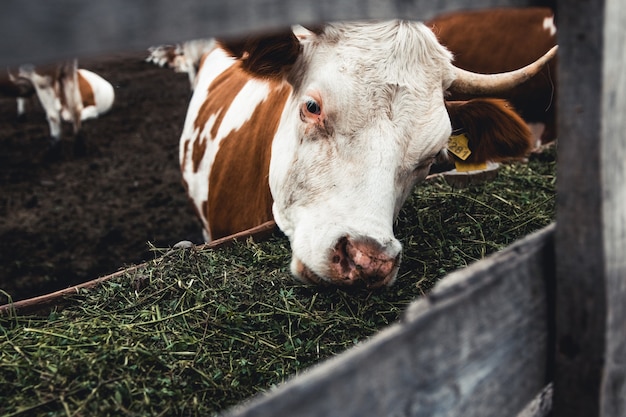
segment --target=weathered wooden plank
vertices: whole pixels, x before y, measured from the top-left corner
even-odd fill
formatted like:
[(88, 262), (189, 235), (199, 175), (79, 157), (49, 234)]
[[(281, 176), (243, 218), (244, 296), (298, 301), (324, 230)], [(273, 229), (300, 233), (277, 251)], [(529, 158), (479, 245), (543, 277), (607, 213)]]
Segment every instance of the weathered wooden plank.
[(500, 6), (523, 6), (534, 2), (530, 0), (363, 0), (340, 1), (332, 0), (155, 0), (118, 0), (96, 1), (72, 0), (3, 0), (0, 16), (0, 64), (4, 66), (88, 56), (114, 51), (145, 49), (152, 45), (218, 35), (238, 34), (296, 23), (307, 23), (332, 20), (395, 17), (415, 19), (428, 19), (438, 12), (462, 8), (476, 8)]
[(375, 416), (462, 416), (466, 417), (515, 416), (547, 385), (546, 364), (549, 349), (547, 318), (550, 310), (546, 284), (554, 275), (553, 238), (554, 224), (497, 254), (443, 279), (428, 297), (414, 302), (407, 311), (403, 321), (384, 330), (368, 341), (312, 369), (268, 394), (230, 412), (229, 417), (331, 416), (335, 415), (360, 417)]
[(626, 5), (620, 0), (598, 1), (560, 1), (558, 17), (560, 53), (559, 80), (559, 148), (556, 249), (557, 257), (557, 333), (554, 399), (555, 415), (568, 417), (621, 416), (626, 415), (626, 286), (626, 174), (624, 166), (626, 158), (626, 142), (623, 135), (626, 130), (626, 30), (623, 23), (626, 19)]
[(607, 3), (604, 33), (606, 58), (603, 71), (603, 92), (602, 103), (603, 109), (602, 122), (603, 141), (602, 152), (603, 157), (604, 205), (602, 213), (606, 233), (604, 237), (607, 299), (605, 369), (602, 381), (601, 403), (602, 407), (602, 416), (626, 416), (626, 165), (626, 143), (623, 136), (626, 131), (626, 31), (624, 24), (626, 20), (626, 5), (621, 1), (612, 0)]

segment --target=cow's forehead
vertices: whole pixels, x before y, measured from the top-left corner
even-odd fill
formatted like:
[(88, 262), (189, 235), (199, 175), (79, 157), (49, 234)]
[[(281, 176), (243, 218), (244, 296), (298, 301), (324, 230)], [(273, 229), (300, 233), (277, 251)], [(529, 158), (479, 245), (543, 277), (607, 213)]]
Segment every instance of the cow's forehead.
[[(408, 140), (428, 133), (433, 113), (438, 115), (444, 104), (444, 89), (453, 77), (450, 53), (438, 43), (433, 33), (426, 26), (412, 22), (392, 21), (373, 25), (353, 24), (330, 26), (312, 42), (303, 42), (303, 57), (293, 70), (294, 94), (298, 105), (312, 93), (322, 99), (324, 108), (335, 133), (363, 137), (377, 136), (376, 131), (384, 130), (388, 138), (393, 137), (405, 146)], [(421, 141), (411, 142), (413, 148), (421, 148)], [(421, 155), (423, 148), (416, 152)]]
[(351, 85), (367, 87), (366, 82), (373, 83), (369, 87), (383, 86), (387, 84), (419, 88), (436, 84), (439, 89), (453, 78), (451, 64), (452, 56), (436, 39), (432, 31), (421, 23), (400, 21), (387, 21), (373, 24), (355, 22), (327, 26), (322, 34), (313, 41), (303, 44), (303, 65), (298, 76), (304, 83), (308, 79), (342, 73), (354, 81), (359, 80)]

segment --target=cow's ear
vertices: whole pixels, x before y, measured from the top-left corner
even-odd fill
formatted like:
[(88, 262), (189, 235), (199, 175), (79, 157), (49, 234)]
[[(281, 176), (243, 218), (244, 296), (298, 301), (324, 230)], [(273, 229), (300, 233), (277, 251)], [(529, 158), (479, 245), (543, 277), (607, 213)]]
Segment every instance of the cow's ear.
[(222, 39), (218, 40), (219, 45), (234, 57), (240, 60), (243, 69), (254, 76), (265, 78), (281, 78), (295, 62), (299, 55), (301, 50), (301, 45), (291, 28), (260, 35), (254, 35), (238, 38)]
[(507, 101), (499, 99), (475, 99), (464, 102), (456, 101), (445, 102), (451, 121), (453, 132), (463, 133), (467, 139), (469, 149), (471, 153), (465, 161), (469, 163), (481, 163), (489, 161), (501, 161), (526, 156), (533, 148), (533, 136), (528, 126), (524, 121), (513, 109)]

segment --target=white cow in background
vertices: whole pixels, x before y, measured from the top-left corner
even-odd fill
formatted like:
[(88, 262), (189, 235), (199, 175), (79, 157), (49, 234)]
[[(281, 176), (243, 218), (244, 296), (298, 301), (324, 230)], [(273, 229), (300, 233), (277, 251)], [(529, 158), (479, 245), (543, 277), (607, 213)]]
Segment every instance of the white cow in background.
[(109, 111), (114, 103), (115, 95), (113, 86), (106, 80), (99, 75), (85, 69), (77, 69), (77, 59), (60, 64), (46, 67), (36, 67), (28, 64), (20, 66), (16, 75), (10, 72), (7, 79), (0, 81), (2, 94), (16, 96), (18, 117), (24, 117), (26, 99), (35, 92), (46, 114), (50, 130), (50, 136), (53, 143), (57, 143), (61, 137), (61, 121), (72, 122), (74, 135), (80, 131), (82, 121), (94, 118)]
[(150, 55), (146, 58), (146, 62), (153, 63), (161, 67), (173, 68), (176, 73), (188, 73), (191, 90), (195, 89), (197, 72), (200, 66), (200, 62), (205, 53), (213, 49), (215, 45), (215, 39), (197, 39), (174, 45), (163, 45), (151, 47), (148, 50)]

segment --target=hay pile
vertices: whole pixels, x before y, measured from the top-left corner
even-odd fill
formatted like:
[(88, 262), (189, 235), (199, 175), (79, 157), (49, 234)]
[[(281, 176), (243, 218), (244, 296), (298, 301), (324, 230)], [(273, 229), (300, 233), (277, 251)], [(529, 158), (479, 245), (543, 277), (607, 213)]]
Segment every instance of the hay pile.
[[(318, 361), (344, 351), (399, 318), (406, 305), (429, 290), (444, 274), (478, 260), (554, 220), (555, 154), (554, 150), (525, 164), (504, 165), (496, 181), (456, 191), (439, 178), (417, 188), (402, 211), (396, 229), (405, 249), (397, 285), (383, 291), (324, 289), (302, 286), (292, 281), (288, 272), (289, 242), (279, 234), (264, 242), (248, 241), (214, 251), (193, 249), (173, 251), (92, 290), (84, 290), (72, 297), (68, 305), (43, 316), (27, 316), (14, 313), (0, 318), (0, 412), (3, 416), (32, 415), (60, 416), (81, 415), (97, 416), (212, 415), (256, 393), (265, 391)], [(154, 249), (158, 256), (166, 251)]]

